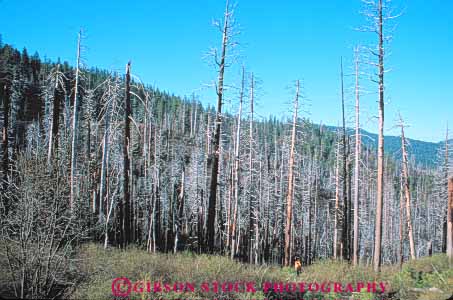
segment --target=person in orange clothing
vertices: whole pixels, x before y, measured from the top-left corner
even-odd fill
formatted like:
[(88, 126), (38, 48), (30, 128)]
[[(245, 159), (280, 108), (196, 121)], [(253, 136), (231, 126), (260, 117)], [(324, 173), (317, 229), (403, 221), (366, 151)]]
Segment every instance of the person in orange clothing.
[(302, 267), (302, 266), (299, 256), (296, 256), (295, 259), (294, 264), (295, 270), (297, 274), (298, 277), (301, 271)]

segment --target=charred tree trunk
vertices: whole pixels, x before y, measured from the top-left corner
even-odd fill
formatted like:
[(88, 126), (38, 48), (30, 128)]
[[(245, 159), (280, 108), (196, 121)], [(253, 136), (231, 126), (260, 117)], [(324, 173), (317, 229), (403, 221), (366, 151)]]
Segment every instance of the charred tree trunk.
[(61, 92), (59, 89), (59, 74), (60, 64), (57, 64), (55, 74), (55, 83), (53, 97), (52, 119), (50, 139), (49, 142), (48, 159), (48, 163), (50, 163), (53, 153), (53, 152), (58, 151), (58, 140), (59, 126), (60, 110)]
[(211, 177), (208, 209), (207, 224), (207, 244), (209, 252), (214, 252), (215, 244), (215, 226), (216, 206), (219, 169), (220, 145), (220, 140), (222, 116), (222, 106), (224, 90), (224, 78), (226, 54), (228, 39), (228, 31), (230, 14), (228, 8), (228, 0), (227, 2), (224, 19), (221, 56), (219, 64), (219, 70), (217, 92), (217, 110), (215, 122), (215, 131), (213, 144), (212, 171)]
[(342, 232), (342, 252), (341, 254), (343, 259), (348, 260), (349, 258), (349, 240), (348, 236), (349, 228), (349, 222), (348, 218), (349, 214), (348, 196), (347, 191), (347, 176), (348, 178), (347, 169), (347, 154), (346, 150), (347, 146), (345, 118), (344, 97), (343, 71), (343, 65), (341, 59), (341, 89), (342, 111), (342, 160), (343, 198), (343, 210), (342, 223), (343, 227)]
[(131, 64), (129, 61), (126, 67), (125, 88), (125, 111), (124, 120), (125, 124), (124, 131), (123, 159), (123, 209), (124, 209), (123, 213), (122, 228), (124, 241), (122, 243), (124, 247), (128, 245), (131, 241), (132, 232), (131, 231), (131, 218), (130, 195), (130, 186), (129, 182), (130, 172), (130, 160), (131, 134), (130, 129), (131, 107), (130, 84), (131, 77), (130, 72)]

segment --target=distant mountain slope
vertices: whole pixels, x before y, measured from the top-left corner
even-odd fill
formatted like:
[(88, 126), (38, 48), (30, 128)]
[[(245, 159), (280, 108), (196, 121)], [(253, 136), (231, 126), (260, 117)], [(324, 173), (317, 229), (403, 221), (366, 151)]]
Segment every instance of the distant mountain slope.
[[(432, 167), (436, 165), (436, 160), (438, 148), (442, 146), (443, 142), (434, 143), (407, 138), (409, 146), (408, 149), (410, 159), (414, 158), (417, 164), (424, 166)], [(401, 159), (401, 138), (398, 136), (384, 136), (384, 147), (385, 153), (394, 157), (399, 160)], [(362, 138), (362, 142), (366, 145), (376, 149), (378, 142), (378, 135), (361, 129)], [(339, 127), (333, 126), (325, 126), (330, 130), (336, 132)], [(349, 128), (348, 130), (348, 134), (353, 135), (355, 130)]]

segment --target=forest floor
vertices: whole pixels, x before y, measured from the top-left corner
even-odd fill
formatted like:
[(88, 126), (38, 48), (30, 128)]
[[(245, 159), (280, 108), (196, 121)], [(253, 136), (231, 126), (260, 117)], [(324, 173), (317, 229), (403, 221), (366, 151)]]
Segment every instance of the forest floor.
[[(298, 277), (292, 268), (282, 268), (278, 266), (258, 266), (236, 262), (224, 256), (200, 255), (187, 252), (176, 254), (150, 254), (140, 249), (131, 249), (124, 251), (113, 249), (105, 250), (98, 245), (90, 244), (84, 246), (78, 253), (77, 270), (84, 279), (71, 294), (72, 299), (112, 299), (112, 283), (115, 278), (125, 277), (130, 280), (132, 287), (129, 299), (151, 299), (155, 298), (170, 299), (269, 299), (273, 298), (280, 299), (412, 299), (453, 299), (453, 268), (449, 267), (446, 255), (438, 255), (422, 258), (415, 261), (406, 262), (400, 271), (399, 266), (383, 266), (381, 274), (374, 273), (371, 267), (362, 266), (355, 268), (348, 263), (329, 260), (319, 261), (310, 266), (304, 267), (302, 272)], [(311, 283), (338, 282), (344, 285), (351, 283), (355, 290), (357, 284), (364, 283), (365, 287), (360, 293), (352, 292), (335, 293), (332, 284), (330, 292), (306, 293), (291, 293), (277, 294), (269, 291), (264, 294), (263, 289), (266, 282), (277, 283), (298, 283), (302, 282)], [(170, 283), (172, 289), (175, 282), (194, 282), (195, 291), (180, 293), (176, 292), (148, 293), (144, 284), (144, 292), (140, 293), (140, 283), (134, 292), (134, 284), (138, 281), (151, 282), (151, 291), (155, 282)], [(238, 292), (225, 293), (221, 291), (216, 293), (212, 291), (215, 281), (219, 283), (230, 282), (255, 282), (256, 292)], [(381, 282), (385, 283), (385, 293), (368, 293), (366, 282), (378, 282), (377, 291)], [(203, 282), (209, 282), (210, 292), (206, 292), (206, 284), (202, 290)], [(127, 286), (122, 286), (120, 290), (127, 290)]]
[[(86, 244), (77, 251), (70, 268), (68, 280), (75, 283), (63, 298), (74, 299), (249, 299), (360, 299), (364, 300), (375, 299), (401, 299), (416, 300), (453, 299), (453, 268), (449, 267), (446, 255), (436, 255), (406, 262), (400, 271), (399, 266), (384, 266), (379, 274), (374, 273), (371, 267), (361, 266), (355, 268), (344, 262), (329, 260), (316, 261), (313, 265), (304, 267), (299, 277), (292, 268), (284, 268), (277, 266), (258, 266), (236, 262), (224, 256), (197, 254), (186, 252), (175, 254), (152, 254), (133, 247), (124, 252), (113, 248), (105, 250), (100, 245)], [(270, 289), (264, 292), (263, 288), (269, 283), (281, 283), (295, 283), (298, 289), (300, 282), (320, 284), (330, 282), (331, 291), (296, 293), (285, 292), (280, 294)], [(7, 263), (4, 256), (0, 255), (0, 295), (0, 300), (12, 295), (6, 290), (10, 286)], [(225, 282), (253, 282), (256, 291), (222, 292), (221, 285)], [(170, 290), (175, 282), (186, 283), (194, 283), (194, 291), (186, 292), (165, 291), (164, 283), (170, 283)], [(114, 278), (126, 277), (131, 282), (131, 290), (127, 297), (114, 297), (112, 287), (119, 287), (121, 291), (126, 291), (128, 286), (119, 281), (114, 283)], [(344, 290), (349, 282), (354, 289), (354, 292), (334, 292), (334, 282), (341, 283)], [(367, 282), (377, 282), (377, 293), (373, 294), (367, 291)], [(162, 282), (162, 293), (153, 293), (154, 282)], [(379, 283), (385, 283), (385, 293), (380, 293)], [(218, 282), (220, 291), (214, 292), (214, 282)], [(151, 293), (148, 293), (146, 281), (151, 283)], [(358, 293), (356, 287), (362, 283), (364, 287)], [(145, 281), (144, 285), (138, 284), (134, 286), (139, 281)], [(206, 281), (210, 285), (203, 285)], [(206, 291), (209, 286), (210, 292)]]

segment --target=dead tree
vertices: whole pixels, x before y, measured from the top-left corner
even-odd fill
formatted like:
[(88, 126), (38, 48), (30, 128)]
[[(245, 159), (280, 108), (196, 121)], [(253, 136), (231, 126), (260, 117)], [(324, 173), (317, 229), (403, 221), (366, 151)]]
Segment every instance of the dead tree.
[(76, 170), (77, 148), (78, 125), (79, 103), (79, 92), (78, 94), (81, 62), (81, 44), (82, 32), (80, 29), (78, 36), (77, 53), (76, 72), (75, 79), (74, 100), (73, 109), (72, 132), (71, 155), (71, 162), (70, 185), (70, 207), (72, 211), (74, 207), (75, 195), (75, 182)]
[(343, 213), (342, 222), (343, 226), (342, 235), (342, 250), (341, 254), (344, 260), (349, 260), (349, 234), (350, 220), (348, 219), (349, 213), (349, 207), (348, 202), (349, 200), (347, 192), (347, 180), (348, 176), (347, 171), (347, 166), (348, 154), (346, 151), (347, 146), (347, 142), (345, 118), (344, 95), (343, 73), (343, 69), (342, 58), (341, 61), (341, 92), (342, 114), (342, 161), (343, 193)]
[(383, 220), (384, 186), (384, 76), (385, 72), (384, 65), (384, 42), (388, 42), (389, 38), (384, 32), (384, 22), (395, 17), (390, 15), (390, 10), (388, 4), (389, 0), (366, 0), (364, 2), (368, 8), (364, 13), (371, 24), (363, 30), (377, 34), (377, 49), (372, 49), (371, 53), (376, 57), (378, 62), (372, 64), (377, 67), (378, 85), (378, 134), (377, 169), (376, 209), (375, 218), (374, 243), (374, 252), (373, 263), (375, 272), (379, 272), (381, 265), (381, 252)]
[(177, 198), (177, 215), (175, 223), (175, 231), (174, 246), (173, 253), (176, 253), (178, 249), (178, 245), (180, 238), (181, 234), (181, 230), (183, 219), (184, 210), (185, 194), (185, 168), (183, 164), (182, 168), (181, 181)]
[(123, 218), (122, 223), (122, 232), (123, 240), (121, 241), (123, 246), (127, 246), (131, 241), (131, 213), (132, 209), (131, 208), (129, 176), (130, 176), (130, 158), (131, 136), (130, 126), (131, 116), (131, 100), (130, 85), (131, 77), (130, 73), (131, 65), (130, 61), (126, 66), (125, 89), (125, 111), (124, 120), (125, 124), (124, 131), (123, 158), (124, 165), (123, 166), (123, 209), (124, 209), (122, 214)]
[(110, 141), (111, 133), (111, 119), (118, 101), (119, 79), (117, 75), (112, 83), (110, 79), (107, 84), (106, 91), (104, 96), (106, 99), (104, 118), (104, 131), (102, 151), (101, 174), (100, 178), (99, 199), (99, 220), (102, 220), (104, 213), (104, 207), (106, 207), (105, 216), (105, 232), (104, 247), (107, 248), (108, 242), (108, 225), (114, 205), (113, 203), (114, 199), (112, 196), (110, 206), (109, 204), (108, 197), (106, 197), (107, 185), (107, 174), (110, 162), (110, 149), (111, 139)]
[(62, 91), (60, 90), (64, 88), (63, 76), (65, 75), (60, 71), (60, 64), (58, 64), (53, 72), (51, 80), (53, 84), (53, 97), (52, 114), (51, 133), (49, 137), (48, 154), (48, 163), (50, 163), (52, 156), (54, 151), (58, 151), (58, 138), (59, 130), (60, 108), (60, 103), (62, 95), (61, 96)]
[(234, 177), (234, 195), (233, 214), (231, 228), (231, 249), (230, 251), (231, 255), (231, 259), (233, 259), (235, 254), (235, 239), (236, 239), (235, 235), (238, 211), (239, 199), (239, 168), (240, 160), (239, 153), (240, 145), (241, 123), (241, 118), (244, 92), (245, 84), (245, 71), (243, 66), (242, 71), (242, 75), (241, 88), (239, 100), (239, 107), (237, 119), (236, 139), (235, 144), (235, 154), (234, 152), (235, 157), (233, 179)]
[(447, 255), (449, 259), (450, 266), (452, 266), (453, 262), (453, 177), (450, 177), (448, 183), (448, 196), (447, 217)]
[(9, 145), (9, 137), (8, 133), (9, 123), (10, 101), (11, 101), (10, 96), (10, 88), (7, 83), (2, 87), (4, 88), (3, 95), (3, 117), (2, 140), (2, 147), (3, 151), (2, 162), (3, 175), (1, 187), (2, 189), (2, 194), (6, 192), (8, 181), (9, 157), (8, 151)]
[(226, 51), (230, 42), (232, 26), (232, 19), (233, 15), (229, 8), (229, 4), (227, 0), (224, 16), (224, 22), (222, 32), (222, 43), (220, 60), (216, 59), (216, 63), (219, 69), (218, 74), (218, 80), (216, 92), (217, 94), (217, 109), (215, 123), (215, 130), (213, 143), (212, 166), (212, 171), (210, 185), (210, 190), (208, 207), (207, 226), (207, 244), (209, 252), (213, 252), (215, 247), (215, 224), (216, 210), (217, 194), (219, 170), (220, 144), (220, 140), (222, 119), (222, 106), (224, 94), (224, 76), (226, 65)]
[(359, 87), (359, 57), (358, 48), (356, 48), (355, 53), (355, 117), (356, 115), (355, 122), (355, 160), (354, 183), (354, 221), (353, 251), (352, 255), (353, 261), (353, 265), (356, 266), (358, 265), (359, 238), (359, 179), (360, 163), (361, 147), (360, 124), (360, 108), (359, 106), (360, 102)]
[[(447, 124), (444, 149), (445, 153), (444, 154), (445, 158), (444, 159), (444, 171), (445, 173), (444, 175), (443, 186), (445, 183), (446, 180), (448, 186), (449, 170), (449, 145), (448, 128), (448, 124)], [(443, 226), (442, 247), (442, 252), (446, 253), (447, 245), (447, 226), (448, 212), (447, 210), (444, 214), (443, 218)]]
[(341, 252), (341, 248), (342, 244), (340, 244), (339, 236), (341, 233), (341, 220), (340, 211), (341, 213), (340, 206), (340, 185), (339, 170), (340, 158), (339, 160), (340, 152), (340, 139), (338, 139), (337, 144), (336, 156), (335, 179), (335, 202), (334, 221), (334, 225), (333, 248), (333, 255), (335, 259), (339, 259)]
[(404, 245), (404, 236), (403, 232), (404, 226), (404, 211), (403, 207), (404, 207), (403, 186), (403, 180), (401, 175), (400, 177), (400, 202), (399, 221), (399, 238), (400, 242), (399, 249), (399, 265), (400, 269), (402, 268), (404, 257), (404, 253), (403, 249)]
[(401, 140), (402, 146), (401, 144), (402, 154), (402, 174), (406, 204), (406, 218), (410, 250), (411, 260), (416, 258), (412, 224), (411, 215), (411, 207), (410, 209), (411, 198), (408, 174), (408, 161), (406, 147), (406, 142), (404, 132), (404, 124), (402, 119), (400, 115), (400, 122), (399, 126), (401, 127)]
[(296, 94), (294, 100), (294, 106), (293, 119), (291, 139), (291, 145), (289, 157), (288, 176), (288, 190), (286, 204), (286, 218), (285, 231), (284, 254), (284, 265), (288, 267), (291, 261), (290, 255), (291, 241), (292, 213), (292, 209), (294, 181), (294, 172), (295, 150), (296, 139), (297, 123), (297, 118), (299, 95), (299, 79), (296, 82)]
[(255, 224), (254, 220), (257, 216), (254, 216), (256, 207), (254, 191), (253, 162), (253, 152), (254, 154), (253, 145), (253, 128), (254, 106), (254, 76), (252, 72), (251, 76), (250, 89), (250, 109), (249, 132), (249, 179), (248, 183), (249, 189), (249, 227), (248, 231), (249, 235), (248, 243), (249, 251), (249, 262), (252, 263), (252, 253), (253, 253), (252, 249), (254, 246), (252, 245), (254, 229)]

